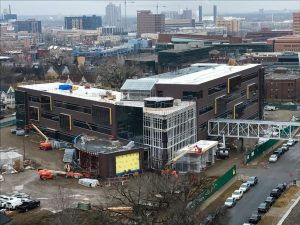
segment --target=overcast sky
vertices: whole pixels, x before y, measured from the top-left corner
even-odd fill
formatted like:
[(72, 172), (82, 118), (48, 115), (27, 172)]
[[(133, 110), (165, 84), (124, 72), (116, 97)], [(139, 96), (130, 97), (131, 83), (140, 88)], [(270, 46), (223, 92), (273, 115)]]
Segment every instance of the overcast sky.
[[(218, 13), (224, 13), (251, 12), (256, 11), (261, 8), (268, 10), (284, 10), (284, 9), (296, 11), (300, 11), (300, 0), (237, 0), (233, 1), (227, 0), (200, 0), (196, 1), (186, 0), (159, 0), (155, 1), (139, 0), (127, 0), (127, 15), (136, 15), (136, 10), (143, 9), (147, 9), (152, 10), (155, 14), (156, 10), (156, 4), (159, 4), (159, 11), (173, 10), (178, 11), (186, 8), (193, 9), (196, 14), (197, 6), (201, 4), (203, 7), (204, 14), (212, 14), (212, 7), (215, 3), (218, 7)], [(33, 1), (21, 0), (0, 0), (1, 8), (1, 13), (5, 9), (7, 9), (9, 4), (11, 5), (12, 13), (16, 13), (20, 15), (82, 15), (84, 14), (88, 15), (92, 14), (101, 15), (105, 15), (105, 6), (110, 2), (117, 4), (121, 4), (122, 8), (122, 15), (124, 15), (124, 0), (120, 1), (116, 0), (109, 1), (103, 0), (94, 0), (92, 1), (88, 0), (84, 1), (80, 0), (65, 1), (59, 0), (37, 0)]]

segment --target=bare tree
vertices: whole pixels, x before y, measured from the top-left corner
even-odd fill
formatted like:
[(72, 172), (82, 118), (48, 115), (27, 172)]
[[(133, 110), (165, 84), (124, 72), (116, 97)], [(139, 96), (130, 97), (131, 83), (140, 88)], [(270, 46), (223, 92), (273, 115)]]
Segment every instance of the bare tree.
[(114, 59), (106, 59), (99, 62), (97, 67), (95, 71), (95, 74), (97, 77), (98, 82), (100, 82), (102, 87), (117, 89), (120, 89), (124, 82), (128, 79), (142, 76), (142, 72), (137, 68), (133, 66), (129, 66), (125, 64), (124, 63)]
[(54, 209), (55, 210), (57, 214), (56, 219), (56, 223), (57, 225), (76, 224), (77, 217), (76, 216), (76, 211), (74, 208), (73, 199), (73, 195), (70, 189), (63, 188), (59, 186), (55, 195), (53, 199), (53, 203)]
[(114, 206), (130, 207), (131, 213), (119, 211), (114, 212), (123, 218), (124, 224), (139, 224), (143, 225), (162, 224), (193, 224), (194, 220), (194, 211), (188, 208), (188, 203), (198, 194), (210, 188), (211, 184), (211, 180), (204, 174), (190, 174), (180, 175), (177, 177), (170, 175), (161, 175), (153, 173), (145, 173), (138, 177), (132, 178), (128, 184), (129, 185), (116, 185), (115, 188), (108, 193), (112, 200)]

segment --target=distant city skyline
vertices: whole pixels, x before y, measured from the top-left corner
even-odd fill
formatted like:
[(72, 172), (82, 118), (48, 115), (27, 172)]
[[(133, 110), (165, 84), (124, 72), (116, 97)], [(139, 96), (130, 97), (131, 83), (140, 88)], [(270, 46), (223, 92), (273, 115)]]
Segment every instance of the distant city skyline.
[[(202, 5), (204, 15), (212, 15), (213, 11), (213, 5), (217, 5), (219, 14), (256, 12), (263, 7), (265, 11), (272, 10), (283, 10), (300, 11), (300, 0), (287, 0), (283, 1), (277, 0), (273, 1), (269, 0), (254, 1), (238, 0), (233, 1), (231, 0), (222, 0), (212, 1), (208, 0), (196, 1), (192, 1), (188, 0), (184, 2), (176, 0), (172, 1), (168, 0), (151, 1), (141, 0), (137, 0), (133, 1), (127, 0), (127, 16), (135, 16), (137, 10), (145, 9), (150, 10), (154, 13), (164, 11), (179, 11), (187, 8), (192, 9), (194, 14), (197, 15), (197, 10), (199, 5)], [(124, 17), (124, 4), (125, 0), (119, 1), (115, 0), (111, 1), (65, 1), (52, 0), (52, 1), (43, 0), (37, 1), (29, 1), (22, 0), (18, 1), (1, 1), (1, 13), (11, 5), (12, 12), (21, 15), (82, 15), (86, 14), (89, 15), (93, 14), (98, 15), (105, 15), (105, 8), (110, 2), (121, 5), (122, 15)]]

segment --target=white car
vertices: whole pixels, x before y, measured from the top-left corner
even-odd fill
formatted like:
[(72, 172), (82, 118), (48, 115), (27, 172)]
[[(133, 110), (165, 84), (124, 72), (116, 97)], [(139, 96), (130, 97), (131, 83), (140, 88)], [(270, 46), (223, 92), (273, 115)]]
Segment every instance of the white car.
[(251, 185), (249, 183), (245, 182), (246, 183), (241, 184), (240, 188), (238, 189), (244, 192), (248, 192), (246, 191), (250, 190)]
[(6, 208), (10, 210), (16, 209), (16, 207), (22, 205), (23, 202), (22, 199), (18, 198), (15, 198), (15, 199), (7, 201), (6, 204)]
[(236, 190), (232, 193), (232, 197), (238, 200), (240, 200), (241, 199), (243, 195), (243, 191), (241, 190)]
[(272, 154), (269, 158), (269, 162), (277, 162), (278, 158), (279, 157), (275, 154)]
[(26, 198), (26, 199), (30, 197), (28, 194), (24, 193), (17, 193), (13, 195), (11, 196), (13, 197), (20, 198), (23, 199), (21, 198)]
[(289, 146), (293, 146), (295, 143), (296, 142), (292, 139), (289, 139), (287, 143), (285, 143)]
[(225, 202), (224, 205), (227, 207), (233, 207), (236, 203), (236, 199), (232, 197), (228, 197)]
[(13, 200), (18, 198), (13, 197), (10, 197), (5, 195), (0, 195), (1, 207), (5, 208), (7, 206), (7, 202)]

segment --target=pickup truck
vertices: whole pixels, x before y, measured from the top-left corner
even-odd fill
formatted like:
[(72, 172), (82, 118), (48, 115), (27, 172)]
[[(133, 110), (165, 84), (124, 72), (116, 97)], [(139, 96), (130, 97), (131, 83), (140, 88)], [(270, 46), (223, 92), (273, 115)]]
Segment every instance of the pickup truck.
[(20, 212), (26, 212), (35, 208), (39, 207), (40, 205), (40, 201), (38, 200), (27, 200), (29, 201), (25, 201), (20, 205), (16, 207), (16, 210)]

